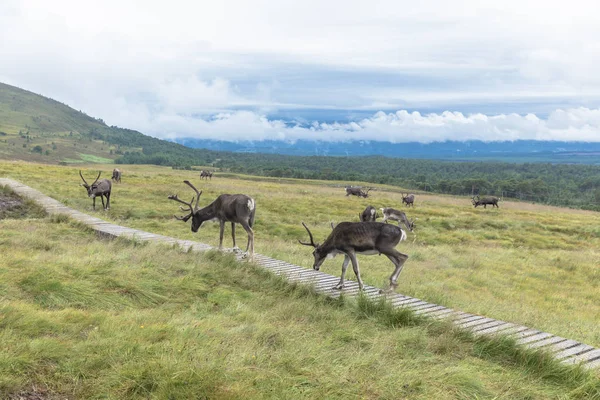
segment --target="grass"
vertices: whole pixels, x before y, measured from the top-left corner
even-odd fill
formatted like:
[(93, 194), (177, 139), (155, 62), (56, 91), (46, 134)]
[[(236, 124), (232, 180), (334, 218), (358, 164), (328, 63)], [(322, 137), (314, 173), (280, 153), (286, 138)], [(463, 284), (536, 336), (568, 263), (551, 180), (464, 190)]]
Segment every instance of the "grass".
[(289, 285), (273, 275), (218, 252), (194, 254), (165, 246), (143, 245), (124, 240), (101, 241), (91, 232), (61, 215), (44, 219), (0, 220), (0, 398), (10, 398), (35, 394), (51, 399), (75, 399), (302, 398), (521, 399), (572, 398), (600, 398), (600, 380), (575, 368), (561, 367), (540, 355), (514, 352), (514, 344), (504, 341), (476, 340), (452, 326), (429, 321), (406, 311), (392, 310), (387, 303), (371, 303), (360, 297), (356, 303), (325, 298), (304, 287)]
[(6, 186), (0, 185), (0, 220), (5, 219), (39, 218), (43, 217), (47, 214), (44, 209), (32, 200), (24, 199), (19, 196)]
[[(166, 199), (172, 193), (191, 197), (191, 190), (181, 182), (188, 178), (204, 190), (200, 203), (204, 205), (221, 193), (245, 193), (253, 196), (257, 201), (256, 234), (256, 250), (261, 253), (309, 268), (312, 264), (311, 251), (297, 244), (297, 239), (306, 240), (306, 232), (299, 222), (306, 221), (319, 242), (330, 233), (330, 221), (358, 220), (358, 214), (368, 203), (378, 207), (391, 206), (405, 210), (410, 218), (416, 217), (416, 240), (413, 234), (397, 248), (410, 256), (400, 277), (398, 292), (461, 310), (525, 325), (600, 347), (598, 285), (600, 281), (600, 213), (505, 201), (500, 203), (500, 209), (474, 209), (466, 198), (417, 194), (415, 210), (401, 207), (400, 193), (387, 191), (381, 186), (367, 199), (345, 197), (342, 189), (311, 181), (278, 182), (273, 180), (246, 180), (244, 176), (222, 177), (217, 173), (211, 182), (200, 182), (197, 172), (150, 166), (123, 166), (123, 183), (114, 185), (110, 211), (94, 214), (115, 223), (165, 235), (218, 245), (218, 224), (205, 224), (197, 235), (191, 232), (189, 226), (173, 219), (171, 215), (180, 213), (177, 204)], [(78, 167), (53, 166), (4, 161), (0, 166), (0, 175), (17, 179), (81, 211), (92, 213), (91, 201), (79, 185)], [(384, 288), (393, 268), (386, 258), (359, 257), (363, 279), (369, 284)], [(341, 258), (323, 263), (322, 271), (336, 275), (340, 273)], [(100, 168), (107, 177), (114, 166), (107, 165), (83, 170), (84, 176), (93, 175)], [(239, 242), (244, 245), (246, 235), (238, 229)], [(231, 246), (228, 226), (224, 246)]]

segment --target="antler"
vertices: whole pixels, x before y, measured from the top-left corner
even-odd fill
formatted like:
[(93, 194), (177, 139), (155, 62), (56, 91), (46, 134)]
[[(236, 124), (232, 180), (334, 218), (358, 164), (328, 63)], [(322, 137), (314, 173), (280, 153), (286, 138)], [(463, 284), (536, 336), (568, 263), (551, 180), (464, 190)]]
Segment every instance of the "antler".
[(308, 233), (310, 238), (310, 243), (306, 243), (299, 240), (298, 240), (300, 244), (305, 245), (312, 246), (316, 248), (317, 246), (314, 242), (313, 236), (309, 229), (303, 221), (302, 224), (304, 226)]
[(101, 171), (99, 171), (98, 175), (94, 182), (93, 182), (91, 186), (93, 186), (98, 180), (101, 174)]
[(79, 174), (81, 178), (87, 187), (88, 186), (89, 186), (83, 176), (81, 172), (81, 170), (79, 170)]
[[(191, 187), (196, 193), (196, 201), (193, 211), (195, 211), (198, 209), (198, 205), (199, 199), (202, 193), (202, 191), (198, 191), (192, 183), (187, 180), (184, 180), (184, 183)], [(192, 200), (193, 202), (193, 199)]]
[[(194, 198), (188, 203), (178, 198), (177, 194), (168, 196), (168, 199), (173, 200), (186, 205), (189, 208), (190, 212), (188, 215), (184, 216), (178, 217), (174, 215), (174, 218), (181, 220), (185, 222), (192, 216), (194, 211), (192, 207), (192, 203), (194, 199)], [(182, 207), (180, 207), (181, 210), (184, 211), (186, 210)]]

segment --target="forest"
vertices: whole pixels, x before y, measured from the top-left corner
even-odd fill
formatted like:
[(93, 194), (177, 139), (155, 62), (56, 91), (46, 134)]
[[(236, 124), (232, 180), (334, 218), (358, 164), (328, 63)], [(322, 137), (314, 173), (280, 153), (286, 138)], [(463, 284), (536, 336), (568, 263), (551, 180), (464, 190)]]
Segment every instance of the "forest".
[(165, 149), (165, 142), (156, 140), (155, 147), (145, 145), (143, 152), (127, 152), (115, 162), (126, 164), (155, 164), (189, 169), (193, 166), (210, 165), (221, 170), (261, 176), (346, 181), (349, 185), (356, 181), (395, 185), (408, 189), (455, 195), (491, 195), (546, 204), (593, 210), (600, 210), (600, 167), (592, 165), (580, 165), (537, 163), (475, 162), (455, 162), (438, 160), (404, 159), (379, 156), (351, 157), (319, 156), (296, 156), (268, 154), (221, 152), (199, 149), (192, 149), (171, 143)]

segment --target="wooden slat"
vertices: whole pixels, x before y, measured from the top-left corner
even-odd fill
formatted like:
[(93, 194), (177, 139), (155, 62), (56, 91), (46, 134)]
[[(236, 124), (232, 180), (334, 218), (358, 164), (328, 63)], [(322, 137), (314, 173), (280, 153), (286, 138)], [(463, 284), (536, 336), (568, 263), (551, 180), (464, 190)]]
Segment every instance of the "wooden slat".
[(533, 348), (538, 348), (558, 343), (564, 341), (568, 340), (567, 339), (557, 336), (553, 336), (546, 339), (540, 341), (528, 343), (525, 343), (525, 347), (535, 349)]
[(595, 349), (563, 360), (563, 363), (568, 364), (572, 364), (587, 363), (596, 360), (596, 359), (600, 360), (600, 350), (596, 349)]

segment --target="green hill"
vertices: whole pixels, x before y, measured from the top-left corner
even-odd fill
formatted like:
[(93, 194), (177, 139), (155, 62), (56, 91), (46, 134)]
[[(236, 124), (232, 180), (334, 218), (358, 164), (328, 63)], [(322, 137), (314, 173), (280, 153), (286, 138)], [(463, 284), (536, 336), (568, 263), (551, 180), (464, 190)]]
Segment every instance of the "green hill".
[(215, 158), (209, 151), (190, 149), (181, 145), (153, 138), (136, 131), (106, 125), (102, 119), (91, 117), (64, 104), (49, 98), (9, 85), (0, 83), (0, 159), (22, 160), (49, 163), (111, 163), (124, 154), (138, 154), (146, 157), (151, 156), (146, 162), (158, 164), (181, 165), (201, 165)]

